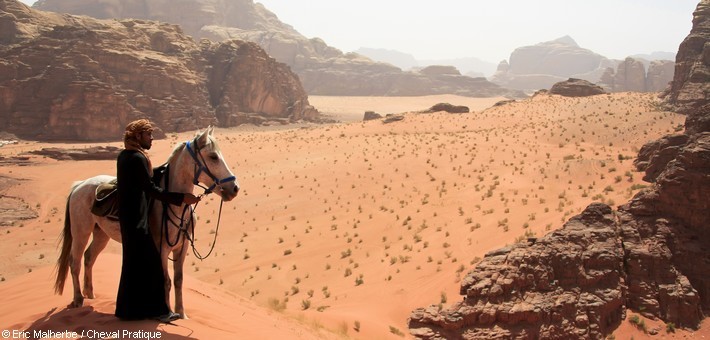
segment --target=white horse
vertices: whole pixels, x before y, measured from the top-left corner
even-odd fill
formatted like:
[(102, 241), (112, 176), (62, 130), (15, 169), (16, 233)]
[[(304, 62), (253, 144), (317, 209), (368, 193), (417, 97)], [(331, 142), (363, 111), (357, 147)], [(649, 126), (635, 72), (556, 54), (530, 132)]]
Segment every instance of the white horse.
[[(67, 270), (71, 269), (74, 294), (70, 308), (83, 306), (84, 297), (94, 299), (94, 291), (92, 281), (92, 268), (99, 254), (111, 239), (121, 242), (120, 226), (118, 221), (92, 214), (90, 209), (94, 200), (97, 186), (116, 178), (112, 176), (101, 175), (74, 183), (67, 201), (61, 253), (57, 263), (57, 274), (54, 291), (61, 296), (67, 275)], [(229, 201), (236, 197), (239, 190), (239, 185), (226, 163), (215, 140), (211, 137), (214, 129), (210, 127), (190, 141), (183, 142), (176, 146), (167, 161), (169, 172), (161, 181), (160, 187), (165, 188), (165, 180), (168, 180), (167, 191), (192, 193), (194, 186), (202, 183), (219, 194), (224, 201)], [(163, 206), (157, 201), (152, 204), (149, 221), (151, 234), (160, 252), (165, 280), (166, 303), (170, 306), (170, 297), (171, 281), (168, 271), (168, 257), (171, 252), (174, 260), (175, 310), (182, 318), (186, 318), (182, 299), (183, 264), (190, 245), (187, 237), (192, 238), (191, 232), (194, 228), (195, 221), (191, 214), (184, 214), (188, 219), (183, 223), (177, 222), (183, 214), (183, 206), (169, 205), (167, 213), (172, 218), (167, 222), (167, 227), (163, 227)], [(82, 295), (79, 278), (81, 267), (82, 253), (84, 257), (84, 286)], [(93, 232), (92, 243), (86, 248), (89, 238)]]

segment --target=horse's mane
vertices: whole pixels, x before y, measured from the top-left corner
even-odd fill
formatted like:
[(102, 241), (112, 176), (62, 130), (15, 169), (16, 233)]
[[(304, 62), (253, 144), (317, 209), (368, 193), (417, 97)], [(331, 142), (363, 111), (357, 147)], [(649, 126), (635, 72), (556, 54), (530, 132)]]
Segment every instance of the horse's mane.
[[(169, 164), (178, 154), (181, 151), (185, 148), (186, 142), (182, 142), (178, 144), (177, 144), (166, 161), (165, 164)], [(217, 152), (219, 151), (219, 147), (216, 141), (212, 136), (209, 135), (207, 136), (208, 140), (207, 146), (211, 146), (211, 150)]]

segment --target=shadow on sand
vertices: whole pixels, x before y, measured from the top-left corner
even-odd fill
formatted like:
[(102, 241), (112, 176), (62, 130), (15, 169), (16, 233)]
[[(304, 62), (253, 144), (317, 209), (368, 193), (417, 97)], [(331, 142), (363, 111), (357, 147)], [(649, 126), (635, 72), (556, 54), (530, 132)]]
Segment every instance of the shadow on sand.
[(119, 339), (129, 338), (134, 339), (174, 339), (189, 340), (194, 339), (192, 330), (180, 324), (181, 320), (166, 324), (153, 320), (123, 321), (111, 314), (96, 311), (91, 305), (77, 308), (52, 308), (41, 317), (36, 320), (25, 330), (24, 337), (28, 339), (57, 338)]

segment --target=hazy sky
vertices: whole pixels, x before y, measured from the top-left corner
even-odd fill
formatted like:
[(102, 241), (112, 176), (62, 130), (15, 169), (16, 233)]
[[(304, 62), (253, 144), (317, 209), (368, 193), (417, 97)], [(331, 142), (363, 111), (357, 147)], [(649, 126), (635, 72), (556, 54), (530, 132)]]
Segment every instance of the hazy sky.
[(306, 37), (320, 37), (330, 45), (347, 52), (363, 47), (392, 49), (411, 54), (418, 59), (439, 59), (463, 57), (475, 57), (496, 63), (507, 58), (515, 48), (555, 39), (568, 34), (581, 46), (610, 58), (621, 59), (629, 55), (657, 51), (677, 52), (678, 46), (691, 30), (692, 13), (700, 0), (507, 0), (503, 1), (453, 0), (424, 1), (418, 0), (360, 0), (356, 1), (326, 0), (295, 1), (291, 0), (254, 0), (263, 4), (284, 22), (291, 25)]
[[(307, 37), (318, 37), (344, 52), (354, 51), (361, 47), (392, 49), (411, 54), (418, 59), (443, 59), (463, 57), (475, 57), (495, 63), (507, 58), (515, 48), (555, 39), (569, 34), (580, 46), (613, 59), (621, 59), (632, 54), (650, 53), (654, 51), (677, 52), (678, 45), (690, 31), (692, 14), (699, 0), (509, 0), (502, 1), (456, 0), (360, 0), (356, 1), (330, 0), (254, 0), (263, 4), (285, 22)], [(22, 0), (30, 5), (34, 0)]]

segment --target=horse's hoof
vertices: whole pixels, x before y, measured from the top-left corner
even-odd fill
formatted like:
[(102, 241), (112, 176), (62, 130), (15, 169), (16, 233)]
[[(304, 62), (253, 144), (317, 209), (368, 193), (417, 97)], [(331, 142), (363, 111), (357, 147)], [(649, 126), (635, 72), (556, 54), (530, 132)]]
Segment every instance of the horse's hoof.
[(81, 300), (76, 300), (71, 302), (68, 306), (68, 308), (75, 308), (82, 307), (83, 305), (83, 299)]

